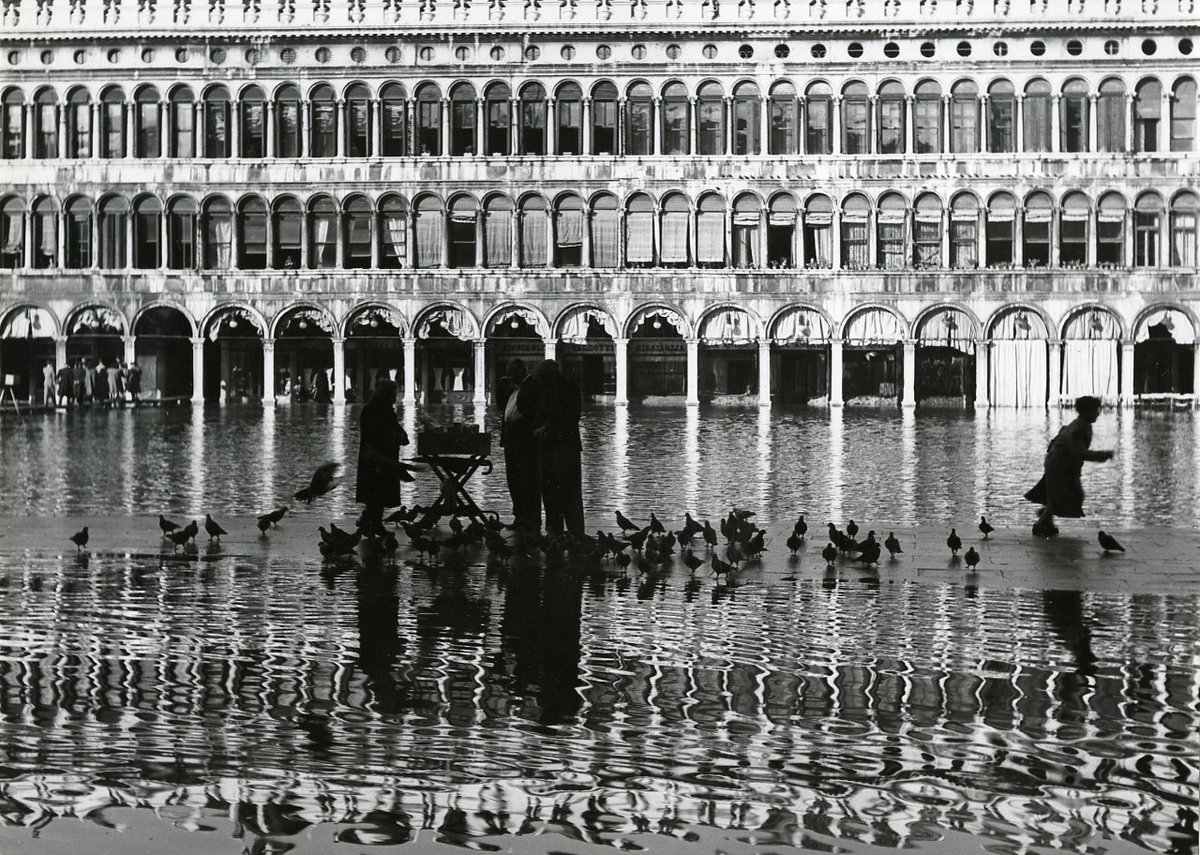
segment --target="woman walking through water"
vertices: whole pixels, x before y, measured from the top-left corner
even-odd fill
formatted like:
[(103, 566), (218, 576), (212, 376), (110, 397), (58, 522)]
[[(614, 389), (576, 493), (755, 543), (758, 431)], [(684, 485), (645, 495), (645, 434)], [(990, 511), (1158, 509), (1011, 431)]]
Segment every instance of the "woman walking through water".
[(1059, 530), (1054, 524), (1054, 517), (1080, 518), (1084, 516), (1082, 505), (1084, 495), (1081, 482), (1081, 472), (1084, 461), (1106, 462), (1114, 456), (1111, 450), (1091, 451), (1092, 426), (1099, 416), (1101, 400), (1092, 396), (1083, 396), (1075, 400), (1076, 418), (1062, 428), (1049, 444), (1044, 460), (1044, 474), (1037, 484), (1024, 495), (1027, 500), (1044, 506), (1033, 529), (1034, 536), (1050, 537), (1058, 534)]

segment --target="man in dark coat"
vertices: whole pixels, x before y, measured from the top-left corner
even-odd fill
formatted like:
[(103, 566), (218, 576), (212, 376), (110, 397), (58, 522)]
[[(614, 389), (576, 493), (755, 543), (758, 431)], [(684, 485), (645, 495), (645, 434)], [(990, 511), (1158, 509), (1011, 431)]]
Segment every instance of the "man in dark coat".
[(537, 442), (533, 434), (534, 420), (539, 403), (539, 388), (536, 379), (527, 377), (524, 361), (513, 358), (497, 387), (496, 402), (502, 413), (500, 444), (505, 449), (505, 467), (507, 484), (513, 507), (513, 529), (524, 532), (539, 532), (541, 528), (541, 478)]
[(397, 397), (397, 384), (391, 380), (381, 380), (375, 385), (373, 398), (364, 406), (360, 415), (360, 438), (355, 501), (366, 505), (358, 523), (370, 535), (381, 529), (384, 509), (401, 505), (399, 481), (413, 481), (409, 466), (399, 461), (400, 447), (409, 444), (409, 439), (394, 410), (394, 404)]
[(1114, 456), (1112, 450), (1092, 451), (1090, 447), (1092, 440), (1092, 426), (1098, 418), (1101, 408), (1101, 400), (1092, 396), (1083, 396), (1074, 401), (1078, 416), (1058, 432), (1049, 445), (1044, 458), (1044, 473), (1042, 479), (1026, 493), (1026, 500), (1045, 505), (1032, 531), (1035, 536), (1051, 537), (1059, 533), (1054, 523), (1054, 517), (1080, 518), (1084, 516), (1082, 506), (1084, 494), (1081, 482), (1083, 462), (1106, 462)]
[(545, 360), (538, 365), (533, 374), (542, 387), (542, 401), (535, 421), (534, 434), (537, 438), (542, 474), (541, 482), (547, 533), (562, 534), (564, 530), (572, 536), (585, 535), (582, 494), (581, 457), (582, 445), (580, 431), (582, 400), (580, 388), (575, 381), (563, 374), (554, 360)]

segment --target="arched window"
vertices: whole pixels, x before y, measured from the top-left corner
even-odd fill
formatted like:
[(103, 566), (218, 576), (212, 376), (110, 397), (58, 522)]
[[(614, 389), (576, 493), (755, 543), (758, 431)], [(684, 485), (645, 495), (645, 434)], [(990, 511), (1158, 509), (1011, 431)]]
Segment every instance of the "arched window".
[(942, 237), (944, 233), (942, 204), (940, 198), (931, 193), (926, 193), (917, 198), (913, 214), (913, 266), (918, 269), (935, 269), (943, 267), (942, 248)]
[(1107, 79), (1101, 85), (1099, 91), (1097, 123), (1098, 143), (1098, 151), (1109, 152), (1126, 152), (1126, 125), (1127, 117), (1125, 84), (1117, 79)]
[[(1080, 79), (1074, 79), (1064, 84), (1060, 105), (1060, 150), (1066, 152), (1083, 152), (1088, 150), (1088, 123), (1089, 95), (1086, 82)], [(1104, 135), (1105, 131), (1102, 127), (1099, 134)]]
[(822, 195), (814, 195), (807, 200), (804, 211), (804, 267), (823, 269), (831, 268), (833, 260), (832, 227), (832, 218), (833, 204), (829, 197)]
[(761, 151), (761, 95), (757, 85), (751, 82), (742, 82), (735, 87), (733, 98), (733, 153), (740, 155), (758, 155)]
[(650, 197), (643, 193), (636, 193), (627, 202), (625, 229), (625, 257), (626, 265), (632, 267), (648, 267), (654, 264), (654, 204)]
[(869, 154), (870, 129), (869, 124), (869, 91), (866, 85), (860, 82), (853, 82), (846, 85), (842, 91), (843, 100), (842, 111), (842, 151), (846, 154)]
[(120, 87), (108, 87), (101, 97), (101, 156), (105, 158), (124, 158), (126, 153), (125, 124), (125, 96)]
[(84, 158), (91, 157), (93, 149), (92, 134), (92, 108), (90, 96), (86, 89), (78, 87), (69, 95), (67, 109), (67, 143), (66, 157), (71, 158)]
[(477, 205), (475, 199), (463, 193), (450, 201), (448, 235), (449, 245), (448, 267), (453, 268), (470, 268), (476, 266), (476, 247)]
[(231, 254), (233, 226), (232, 210), (229, 202), (222, 197), (214, 197), (204, 201), (202, 208), (203, 258), (203, 265), (205, 269), (227, 270), (231, 267), (232, 259)]
[(1001, 192), (992, 196), (987, 204), (985, 237), (986, 241), (986, 253), (985, 262), (988, 267), (1009, 267), (1014, 264), (1016, 205), (1015, 197), (1006, 192)]
[(85, 197), (75, 197), (67, 204), (65, 223), (65, 249), (66, 253), (65, 266), (70, 269), (84, 269), (93, 266), (92, 230), (93, 210), (92, 201)]
[(521, 155), (546, 155), (547, 106), (545, 89), (539, 83), (528, 83), (520, 90), (520, 131)]
[(1134, 103), (1134, 152), (1156, 152), (1159, 146), (1160, 132), (1162, 87), (1157, 80), (1143, 80), (1136, 88)]
[(619, 215), (616, 197), (608, 193), (599, 194), (592, 202), (590, 222), (591, 230), (591, 252), (590, 267), (610, 269), (618, 267), (619, 251)]
[(1124, 198), (1119, 193), (1107, 193), (1099, 201), (1097, 215), (1097, 265), (1106, 268), (1126, 266), (1125, 253), (1126, 205)]
[(42, 197), (34, 203), (32, 211), (33, 216), (32, 227), (32, 266), (36, 269), (49, 269), (57, 266), (59, 209), (56, 201), (49, 197)]
[(125, 200), (118, 196), (110, 196), (100, 202), (99, 215), (99, 267), (106, 269), (124, 269), (126, 265), (126, 233), (128, 214), (128, 206)]
[(1134, 267), (1156, 267), (1160, 264), (1159, 253), (1164, 207), (1161, 197), (1157, 193), (1149, 192), (1141, 195), (1136, 201), (1134, 213)]
[(257, 86), (249, 86), (241, 92), (239, 104), (240, 138), (240, 156), (246, 158), (263, 158), (266, 154), (266, 113), (264, 92)]
[(162, 156), (160, 125), (160, 94), (154, 86), (143, 86), (138, 89), (135, 96), (136, 107), (135, 122), (134, 156), (138, 158), (156, 158)]
[(512, 264), (512, 228), (514, 207), (511, 199), (501, 194), (496, 194), (488, 198), (485, 203), (485, 227), (484, 231), (485, 249), (485, 265), (490, 268), (506, 268)]
[(414, 261), (417, 268), (434, 268), (441, 267), (443, 263), (444, 241), (444, 212), (440, 198), (430, 195), (426, 195), (417, 200), (415, 208), (416, 218), (416, 252)]
[(1023, 106), (1023, 150), (1029, 152), (1048, 152), (1051, 146), (1052, 121), (1051, 117), (1052, 103), (1052, 90), (1050, 84), (1044, 80), (1038, 79), (1026, 84)]
[(168, 106), (170, 127), (169, 142), (169, 156), (177, 158), (192, 158), (196, 156), (196, 107), (192, 90), (184, 84), (173, 88), (170, 93)]
[(278, 89), (275, 96), (275, 155), (280, 158), (293, 158), (300, 157), (303, 151), (301, 136), (301, 104), (299, 91), (295, 85), (287, 84)]
[(880, 154), (898, 154), (905, 152), (905, 94), (902, 84), (891, 80), (880, 87), (878, 102), (878, 150)]
[[(877, 212), (877, 256), (876, 263), (879, 268), (887, 270), (899, 270), (909, 266), (909, 257), (906, 249), (907, 239), (907, 204), (905, 199), (897, 193), (887, 193), (879, 200)], [(915, 249), (912, 255), (916, 256), (920, 253)]]
[(539, 195), (528, 195), (520, 202), (519, 261), (520, 267), (543, 267), (547, 265), (548, 219), (546, 201)]
[[(683, 83), (674, 82), (664, 86), (661, 105), (662, 154), (689, 154), (691, 133), (688, 112), (688, 95)], [(705, 84), (708, 88), (702, 101), (698, 103), (699, 126), (701, 130), (700, 151), (707, 154), (723, 154), (724, 133), (723, 106), (719, 84)]]
[(471, 84), (463, 82), (455, 85), (450, 92), (450, 145), (449, 154), (454, 156), (475, 154), (476, 118), (476, 92)]
[(628, 88), (626, 103), (626, 130), (625, 153), (631, 155), (649, 155), (653, 153), (653, 92), (647, 83), (636, 83)]
[(380, 92), (382, 126), (381, 131), (382, 157), (397, 157), (406, 155), (406, 100), (403, 87), (396, 83), (387, 83)]
[(308, 222), (309, 254), (309, 267), (315, 269), (334, 269), (337, 265), (337, 244), (338, 238), (337, 219), (337, 207), (334, 201), (328, 196), (309, 201)]
[(566, 155), (582, 155), (582, 90), (576, 83), (568, 83), (559, 87), (555, 103), (556, 115), (556, 153)]
[(1190, 78), (1180, 78), (1174, 85), (1170, 104), (1171, 116), (1170, 115), (1171, 152), (1190, 152), (1194, 150), (1197, 101), (1197, 82)]
[(1090, 200), (1085, 193), (1078, 192), (1070, 192), (1063, 198), (1060, 211), (1059, 246), (1059, 265), (1065, 267), (1084, 267), (1087, 263), (1087, 252), (1089, 237), (1088, 225), (1091, 214)]
[(0, 269), (14, 269), (24, 267), (25, 204), (19, 197), (9, 196), (0, 203)]
[(238, 204), (237, 231), (238, 259), (237, 264), (240, 269), (265, 269), (267, 265), (267, 205), (260, 197), (250, 196), (242, 199)]
[(974, 269), (978, 267), (978, 246), (979, 204), (975, 196), (969, 193), (961, 193), (952, 200), (950, 216), (950, 264), (953, 269)]
[(273, 205), (273, 251), (272, 266), (276, 269), (298, 269), (302, 267), (302, 235), (304, 219), (303, 208), (299, 200), (290, 195), (275, 199)]
[(58, 100), (56, 92), (51, 88), (45, 87), (37, 94), (34, 104), (34, 126), (32, 136), (34, 152), (32, 157), (43, 159), (58, 158)]
[(319, 85), (312, 90), (309, 107), (311, 122), (309, 136), (309, 153), (311, 157), (324, 158), (331, 158), (337, 155), (337, 108), (335, 96), (332, 88), (326, 85)]
[(795, 267), (795, 242), (797, 218), (796, 202), (790, 193), (777, 193), (770, 201), (768, 213), (767, 234), (767, 265), (772, 268), (789, 269)]
[[(688, 198), (681, 193), (672, 193), (665, 196), (660, 200), (661, 244), (659, 259), (662, 266), (679, 267), (687, 267), (690, 259), (690, 234), (690, 206)], [(720, 223), (720, 234), (716, 236), (718, 247), (722, 249), (719, 257), (723, 259), (724, 230), (722, 217)], [(715, 236), (709, 233), (710, 238)]]
[(371, 101), (369, 89), (361, 84), (354, 84), (346, 90), (344, 102), (345, 134), (345, 153), (349, 158), (365, 158), (371, 155)]
[(19, 159), (24, 157), (24, 96), (20, 89), (10, 88), (3, 93), (3, 122), (0, 126), (0, 133), (4, 136), (0, 143), (0, 154), (5, 159)]
[(782, 81), (773, 85), (770, 91), (769, 114), (769, 140), (768, 150), (770, 154), (794, 154), (798, 152), (799, 103), (795, 86), (791, 82)]
[(942, 94), (940, 86), (935, 81), (924, 81), (915, 87), (913, 108), (914, 114), (915, 154), (941, 153), (943, 136), (942, 131)]
[(188, 197), (176, 197), (169, 202), (167, 212), (167, 268), (177, 270), (190, 270), (196, 267), (195, 239), (197, 232), (198, 207), (195, 201)]
[(973, 81), (958, 81), (952, 88), (950, 107), (951, 135), (951, 153), (974, 153), (980, 151), (979, 138), (979, 98), (978, 88)]
[[(730, 256), (727, 239), (726, 218), (726, 204), (724, 199), (716, 193), (709, 193), (700, 197), (696, 207), (697, 231), (694, 251), (697, 267), (727, 267)], [(672, 205), (678, 204), (674, 199), (683, 199), (683, 196), (669, 197)], [(667, 242), (664, 236), (662, 249), (666, 250)]]
[(602, 155), (617, 155), (618, 89), (611, 83), (606, 81), (598, 84), (592, 89), (592, 147), (591, 154)]
[(756, 196), (746, 193), (738, 197), (734, 202), (732, 232), (732, 265), (737, 268), (756, 268), (762, 266), (760, 221), (761, 217), (761, 204)]
[(832, 150), (832, 90), (827, 83), (819, 82), (810, 85), (806, 91), (805, 110), (806, 127), (805, 138), (805, 154), (830, 154)]
[(216, 85), (208, 88), (203, 95), (204, 125), (204, 143), (203, 158), (227, 158), (231, 155), (230, 114), (230, 98), (228, 90), (224, 86)]
[(157, 269), (161, 262), (161, 251), (160, 238), (162, 223), (162, 207), (159, 201), (150, 195), (135, 201), (133, 208), (133, 268), (138, 269)]
[(1198, 206), (1197, 195), (1190, 191), (1182, 191), (1173, 198), (1171, 205), (1169, 261), (1171, 267), (1193, 268), (1197, 266)]
[(1016, 151), (1015, 127), (1016, 102), (1014, 85), (1006, 80), (992, 82), (988, 89), (987, 112), (987, 151), (993, 153), (1008, 153)]
[(871, 260), (869, 254), (869, 225), (870, 203), (864, 195), (855, 193), (848, 196), (843, 200), (841, 215), (841, 264), (844, 269), (861, 270), (871, 267)]
[(343, 226), (345, 249), (344, 267), (351, 269), (365, 269), (373, 266), (372, 240), (372, 224), (373, 216), (370, 202), (362, 196), (355, 196), (344, 205)]
[(1022, 256), (1025, 268), (1043, 268), (1049, 266), (1051, 255), (1051, 235), (1054, 207), (1053, 199), (1047, 193), (1039, 191), (1028, 194), (1025, 201), (1022, 234)]
[(406, 200), (394, 194), (383, 197), (379, 204), (378, 223), (378, 232), (380, 240), (379, 267), (386, 269), (398, 269), (406, 266), (408, 255), (408, 237), (409, 225), (408, 206)]
[(578, 267), (582, 266), (583, 203), (581, 198), (573, 193), (559, 199), (556, 205), (554, 229), (555, 235), (555, 251), (554, 266), (559, 267)]
[(442, 133), (441, 112), (441, 91), (435, 84), (427, 83), (419, 87), (416, 94), (416, 140), (417, 154), (438, 156), (442, 153), (441, 138)]
[(494, 156), (508, 156), (511, 152), (510, 114), (511, 110), (511, 91), (508, 86), (502, 83), (493, 83), (485, 89), (485, 153)]

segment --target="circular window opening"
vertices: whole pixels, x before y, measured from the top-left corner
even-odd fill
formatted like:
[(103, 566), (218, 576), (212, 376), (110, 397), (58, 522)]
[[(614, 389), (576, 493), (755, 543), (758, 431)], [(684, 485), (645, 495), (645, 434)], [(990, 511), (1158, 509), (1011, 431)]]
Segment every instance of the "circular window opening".
[(853, 58), (858, 58), (862, 56), (863, 52), (863, 46), (857, 42), (851, 42), (848, 46), (847, 50), (850, 57)]
[(258, 65), (261, 61), (261, 54), (259, 50), (251, 48), (251, 49), (246, 50), (245, 55), (246, 62), (251, 65)]
[(998, 57), (1003, 57), (1008, 55), (1008, 46), (1006, 42), (1001, 41), (994, 44), (993, 49), (994, 54)]
[(154, 62), (155, 52), (153, 48), (144, 48), (140, 54), (142, 62), (149, 63)]
[[(113, 48), (108, 51), (106, 55), (107, 60), (111, 63), (118, 63), (121, 58), (121, 53), (119, 49)], [(9, 54), (11, 56), (20, 54)]]
[(1190, 55), (1193, 51), (1193, 41), (1189, 38), (1183, 38), (1179, 40), (1178, 48), (1181, 55)]
[(74, 52), (74, 60), (76, 64), (83, 64), (86, 62), (87, 54), (85, 50), (81, 49)]
[[(401, 52), (399, 48), (394, 46), (390, 46), (385, 51), (385, 58), (392, 63), (396, 63), (400, 61), (401, 57)], [(294, 60), (294, 51), (293, 53), (293, 62)]]
[(708, 44), (703, 47), (702, 52), (703, 56), (708, 59), (712, 59), (716, 57), (718, 52), (717, 46), (713, 44)]
[(608, 45), (598, 45), (596, 52), (598, 58), (602, 60), (608, 60), (612, 54), (612, 48)]
[(225, 49), (221, 48), (214, 48), (210, 53), (210, 60), (214, 63), (219, 64), (224, 63), (227, 57), (227, 53)]
[(531, 61), (537, 60), (540, 56), (540, 47), (531, 45), (525, 49), (524, 54), (525, 59)]
[(1147, 56), (1151, 56), (1155, 54), (1157, 50), (1156, 42), (1152, 39), (1144, 39), (1141, 46), (1143, 54)]
[(740, 58), (745, 59), (749, 59), (753, 57), (754, 53), (753, 47), (747, 44), (744, 44), (739, 47), (738, 52)]
[(189, 51), (185, 48), (180, 48), (175, 51), (175, 58), (177, 62), (186, 62), (190, 57)]
[(560, 54), (562, 58), (567, 61), (573, 60), (576, 55), (576, 47), (569, 45), (567, 45), (562, 47)]
[(361, 63), (365, 61), (367, 57), (366, 49), (360, 46), (355, 46), (351, 52), (351, 57), (354, 62)]
[(20, 60), (20, 51), (12, 50), (7, 55), (7, 59), (10, 65), (17, 65)]
[(1067, 42), (1066, 47), (1067, 52), (1072, 56), (1079, 56), (1083, 50), (1082, 42), (1074, 39)]
[(429, 46), (424, 46), (419, 49), (418, 54), (418, 58), (422, 61), (432, 61), (434, 56), (433, 48)]
[(632, 46), (631, 53), (632, 57), (636, 60), (640, 60), (645, 58), (647, 52), (645, 46), (640, 44)]
[(972, 52), (972, 44), (966, 41), (962, 41), (957, 44), (956, 49), (959, 56), (964, 57), (969, 57)]
[(1031, 42), (1030, 47), (1030, 51), (1033, 56), (1039, 57), (1045, 54), (1046, 48), (1045, 43), (1039, 40)]
[(822, 44), (818, 43), (813, 45), (810, 50), (811, 56), (816, 59), (821, 59), (825, 58), (827, 51), (826, 47)]
[(288, 65), (296, 63), (297, 53), (295, 49), (288, 47), (290, 48), (285, 48), (280, 51), (280, 58), (283, 63)]
[(790, 47), (786, 45), (783, 44), (775, 46), (774, 51), (775, 56), (779, 59), (787, 59), (790, 55)]
[(894, 42), (889, 42), (884, 45), (883, 51), (886, 57), (890, 58), (894, 58), (898, 57), (900, 50), (898, 44)]
[(54, 56), (53, 51), (49, 50), (44, 50), (40, 52), (40, 60), (42, 64), (47, 65), (52, 64)]
[(495, 45), (490, 50), (490, 56), (492, 60), (497, 61), (503, 60), (505, 53), (503, 46)]
[(669, 59), (674, 60), (678, 59), (681, 54), (681, 47), (677, 44), (672, 44), (667, 46), (666, 53)]
[(920, 52), (923, 57), (929, 58), (934, 56), (936, 52), (936, 45), (932, 42), (924, 42), (920, 47)]
[(1117, 40), (1110, 39), (1105, 42), (1104, 47), (1104, 52), (1109, 56), (1118, 55), (1120, 46)]
[(470, 59), (470, 48), (465, 46), (460, 46), (455, 49), (455, 57), (461, 62), (465, 62)]
[(321, 47), (316, 50), (315, 57), (318, 62), (323, 63), (327, 63), (331, 58), (331, 52), (329, 48), (325, 47)]

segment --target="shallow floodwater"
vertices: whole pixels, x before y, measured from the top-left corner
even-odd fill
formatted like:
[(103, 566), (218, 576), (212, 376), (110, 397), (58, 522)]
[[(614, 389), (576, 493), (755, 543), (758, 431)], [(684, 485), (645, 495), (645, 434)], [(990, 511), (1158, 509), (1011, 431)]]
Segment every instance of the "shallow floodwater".
[[(986, 584), (897, 582), (844, 564), (831, 573), (777, 554), (730, 585), (672, 566), (647, 578), (572, 563), (493, 565), (472, 551), (433, 567), (363, 562), (337, 572), (206, 548), (192, 557), (98, 551), (80, 558), (55, 546), (0, 559), (0, 852), (201, 855), (457, 851), (714, 853), (915, 851), (942, 853), (1196, 853), (1199, 597), (993, 588)], [(797, 512), (909, 523), (969, 518), (983, 509), (1001, 523), (1030, 520), (1021, 500), (1054, 423), (1032, 414), (918, 416), (705, 410), (691, 416), (682, 410), (589, 411), (586, 461), (589, 510), (716, 515), (736, 502), (779, 520)], [(320, 459), (351, 459), (358, 445), (352, 414), (296, 406), (265, 415), (249, 410), (98, 412), (3, 425), (1, 515), (256, 511), (282, 500)], [(1117, 447), (1117, 460), (1088, 470), (1089, 505), (1103, 523), (1196, 526), (1196, 439), (1191, 415), (1105, 417), (1097, 425), (1097, 447)], [(480, 482), (483, 506), (494, 505), (504, 483), (499, 471)], [(331, 514), (354, 512), (350, 484), (330, 494)]]

